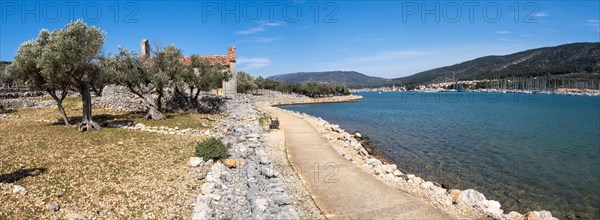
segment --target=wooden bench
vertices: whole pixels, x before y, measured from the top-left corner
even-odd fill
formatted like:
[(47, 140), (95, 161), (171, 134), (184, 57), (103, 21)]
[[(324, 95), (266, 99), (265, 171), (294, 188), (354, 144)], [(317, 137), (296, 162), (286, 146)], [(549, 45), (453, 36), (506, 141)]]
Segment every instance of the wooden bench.
[(273, 116), (269, 116), (270, 118), (271, 124), (270, 122), (269, 128), (272, 129), (279, 129), (279, 120), (276, 118), (271, 117)]

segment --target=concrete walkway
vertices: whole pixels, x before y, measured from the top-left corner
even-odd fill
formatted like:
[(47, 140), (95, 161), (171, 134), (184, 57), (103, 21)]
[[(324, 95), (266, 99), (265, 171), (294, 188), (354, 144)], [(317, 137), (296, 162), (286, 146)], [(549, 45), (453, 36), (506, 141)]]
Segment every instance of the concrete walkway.
[(263, 106), (259, 106), (280, 119), (280, 129), (284, 129), (285, 133), (287, 151), (289, 160), (293, 165), (317, 205), (328, 219), (454, 219), (456, 218), (425, 203), (414, 198), (407, 194), (383, 183), (370, 174), (365, 172), (338, 154), (328, 142), (311, 124), (299, 117), (276, 108)]

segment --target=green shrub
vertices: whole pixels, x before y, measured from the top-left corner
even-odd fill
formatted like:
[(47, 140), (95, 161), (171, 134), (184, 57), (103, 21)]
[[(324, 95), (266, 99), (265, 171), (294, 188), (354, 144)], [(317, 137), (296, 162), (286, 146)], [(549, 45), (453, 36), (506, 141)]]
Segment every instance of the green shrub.
[(212, 137), (196, 144), (196, 156), (204, 158), (204, 160), (208, 160), (211, 159), (216, 160), (224, 158), (227, 156), (227, 152), (228, 148), (221, 140), (213, 137)]

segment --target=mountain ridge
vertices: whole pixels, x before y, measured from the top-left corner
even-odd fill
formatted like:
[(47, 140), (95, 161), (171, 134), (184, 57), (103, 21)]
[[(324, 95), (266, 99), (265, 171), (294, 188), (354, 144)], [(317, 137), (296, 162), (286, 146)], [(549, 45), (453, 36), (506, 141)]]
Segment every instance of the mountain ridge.
[(520, 78), (528, 78), (532, 77), (580, 74), (575, 77), (588, 77), (600, 78), (600, 42), (581, 42), (548, 47), (537, 48), (521, 51), (506, 55), (492, 55), (480, 57), (455, 64), (436, 68), (416, 73), (408, 76), (389, 79), (367, 75), (354, 71), (340, 71), (304, 72), (290, 73), (271, 76), (267, 79), (283, 81), (290, 83), (317, 82), (332, 84), (341, 84), (351, 88), (357, 88), (406, 85), (412, 86), (416, 85), (450, 81), (486, 79), (515, 77)]

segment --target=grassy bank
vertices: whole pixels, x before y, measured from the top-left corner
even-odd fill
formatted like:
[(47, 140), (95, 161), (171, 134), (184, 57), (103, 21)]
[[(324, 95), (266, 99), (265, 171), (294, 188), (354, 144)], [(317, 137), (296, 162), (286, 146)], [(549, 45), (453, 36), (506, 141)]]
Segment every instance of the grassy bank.
[[(78, 213), (87, 218), (167, 218), (171, 217), (186, 218), (191, 214), (191, 206), (198, 189), (188, 173), (187, 159), (194, 154), (194, 142), (201, 138), (193, 137), (156, 134), (117, 128), (104, 128), (98, 132), (79, 133), (74, 126), (67, 126), (56, 124), (39, 122), (39, 120), (56, 120), (60, 118), (56, 108), (40, 109), (23, 109), (11, 114), (11, 119), (0, 119), (0, 216), (10, 219), (22, 219), (64, 217), (71, 213)], [(169, 114), (167, 120), (151, 122), (140, 119), (138, 114), (126, 114), (103, 109), (94, 109), (95, 119), (100, 121), (119, 120), (137, 121), (154, 126), (162, 126), (201, 129), (211, 125), (211, 121), (204, 119), (207, 115)], [(81, 115), (81, 103), (77, 97), (69, 98), (64, 102), (69, 116)], [(27, 194), (12, 193), (13, 183), (22, 186), (27, 190)], [(47, 204), (53, 201), (60, 205), (60, 211), (56, 212), (47, 208)]]

